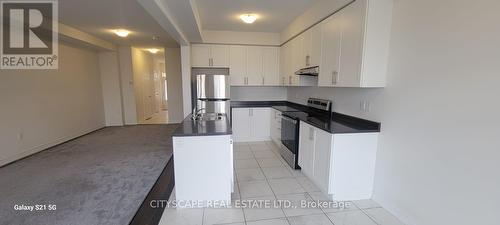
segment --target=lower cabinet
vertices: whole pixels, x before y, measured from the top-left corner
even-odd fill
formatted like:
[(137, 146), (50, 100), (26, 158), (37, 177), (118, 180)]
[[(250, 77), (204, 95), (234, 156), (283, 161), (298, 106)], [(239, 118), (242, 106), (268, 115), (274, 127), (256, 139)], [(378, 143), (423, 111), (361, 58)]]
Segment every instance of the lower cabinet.
[(324, 193), (329, 196), (334, 200), (349, 200), (370, 199), (372, 194), (378, 136), (378, 133), (332, 134), (300, 121), (299, 146), (299, 166), (301, 166), (303, 173)]
[(271, 126), (270, 130), (271, 136), (271, 140), (278, 146), (282, 145), (281, 144), (281, 112), (275, 109), (271, 109)]
[(243, 142), (266, 141), (271, 140), (270, 130), (271, 122), (271, 117), (270, 108), (232, 108), (232, 122), (233, 140), (236, 142)]

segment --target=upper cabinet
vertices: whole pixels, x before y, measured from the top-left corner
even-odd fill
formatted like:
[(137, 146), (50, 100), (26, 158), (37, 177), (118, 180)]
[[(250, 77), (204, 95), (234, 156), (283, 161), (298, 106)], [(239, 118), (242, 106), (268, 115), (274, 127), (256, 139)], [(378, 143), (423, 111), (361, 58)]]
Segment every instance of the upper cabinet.
[(225, 45), (200, 45), (196, 44), (191, 46), (191, 63), (193, 67), (229, 67), (229, 46)]
[[(294, 69), (319, 65), (320, 71), (318, 78), (318, 86), (335, 87), (385, 87), (389, 42), (392, 17), (392, 0), (357, 0), (288, 42), (296, 50), (291, 50), (293, 65), (282, 64), (282, 68), (289, 67)], [(302, 54), (297, 58), (297, 49), (302, 49)], [(285, 47), (286, 43), (282, 48), (282, 53)]]
[(232, 86), (279, 86), (279, 47), (247, 46), (230, 45), (230, 51), (229, 64), (231, 83)]

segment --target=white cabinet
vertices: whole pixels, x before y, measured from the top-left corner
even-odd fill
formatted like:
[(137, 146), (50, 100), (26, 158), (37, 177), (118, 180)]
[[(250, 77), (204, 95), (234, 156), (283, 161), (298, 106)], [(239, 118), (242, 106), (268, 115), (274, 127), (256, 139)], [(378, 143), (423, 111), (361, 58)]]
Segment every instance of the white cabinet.
[(315, 132), (314, 128), (310, 125), (304, 122), (300, 122), (299, 131), (299, 145), (298, 164), (301, 168), (301, 170), (304, 174), (310, 178), (314, 178), (314, 155), (315, 151), (314, 146), (314, 138)]
[(192, 67), (229, 67), (229, 46), (225, 45), (197, 45), (191, 45), (191, 63)]
[(293, 71), (292, 64), (292, 59), (291, 44), (292, 43), (288, 42), (281, 47), (280, 52), (280, 84), (284, 86), (287, 86), (291, 84), (291, 75), (293, 74), (292, 69)]
[(302, 57), (304, 63), (300, 65), (304, 67), (309, 67), (318, 66), (320, 65), (321, 53), (322, 44), (321, 41), (321, 26), (314, 26), (308, 30), (303, 34), (304, 38), (303, 39), (303, 44), (302, 48), (303, 52)]
[(232, 122), (233, 140), (236, 142), (244, 142), (263, 141), (267, 141), (271, 139), (270, 135), (271, 125), (271, 121), (270, 108), (232, 108)]
[(246, 85), (247, 80), (246, 63), (246, 47), (244, 46), (230, 46), (230, 66), (229, 64), (230, 72), (230, 84), (233, 86), (239, 86)]
[(235, 45), (230, 47), (230, 56), (229, 63), (231, 82), (232, 86), (279, 86), (279, 47), (239, 46)]
[(334, 200), (349, 200), (370, 199), (373, 189), (373, 184), (378, 135), (378, 133), (331, 134), (301, 121), (299, 135), (299, 166), (301, 166), (302, 172), (315, 183), (322, 192), (329, 196)]
[(267, 86), (276, 86), (280, 85), (279, 76), (279, 67), (280, 63), (279, 58), (279, 48), (275, 47), (263, 47), (263, 69), (262, 73), (264, 78), (264, 85)]
[(247, 58), (246, 62), (247, 68), (247, 76), (248, 78), (247, 85), (255, 86), (264, 85), (263, 68), (263, 52), (261, 47), (253, 46), (248, 46), (247, 49)]
[(337, 13), (325, 20), (320, 24), (321, 30), (321, 38), (322, 46), (321, 61), (320, 72), (318, 76), (318, 86), (329, 87), (334, 87), (337, 83), (339, 68), (340, 53), (341, 47), (341, 38), (340, 21)]
[(275, 109), (271, 109), (271, 140), (278, 146), (282, 145), (281, 144), (281, 120), (282, 116), (281, 112)]

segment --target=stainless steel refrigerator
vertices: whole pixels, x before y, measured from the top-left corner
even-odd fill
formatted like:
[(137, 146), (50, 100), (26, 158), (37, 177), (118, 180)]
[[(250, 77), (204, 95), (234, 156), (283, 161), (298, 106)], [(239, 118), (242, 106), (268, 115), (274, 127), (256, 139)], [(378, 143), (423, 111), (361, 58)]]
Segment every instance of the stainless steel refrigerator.
[(192, 103), (193, 109), (208, 113), (222, 113), (229, 114), (230, 100), (230, 89), (229, 68), (192, 68)]

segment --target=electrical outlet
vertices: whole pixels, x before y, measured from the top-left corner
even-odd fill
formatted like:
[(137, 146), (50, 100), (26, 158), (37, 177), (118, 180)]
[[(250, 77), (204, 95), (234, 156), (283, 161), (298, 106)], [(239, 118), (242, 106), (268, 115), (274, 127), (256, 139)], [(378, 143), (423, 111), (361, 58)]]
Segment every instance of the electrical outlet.
[(364, 109), (365, 107), (365, 112), (370, 112), (371, 108), (371, 106), (370, 102), (366, 101), (365, 102), (365, 106)]
[(18, 140), (22, 140), (24, 137), (24, 136), (23, 132), (19, 132), (17, 136)]

